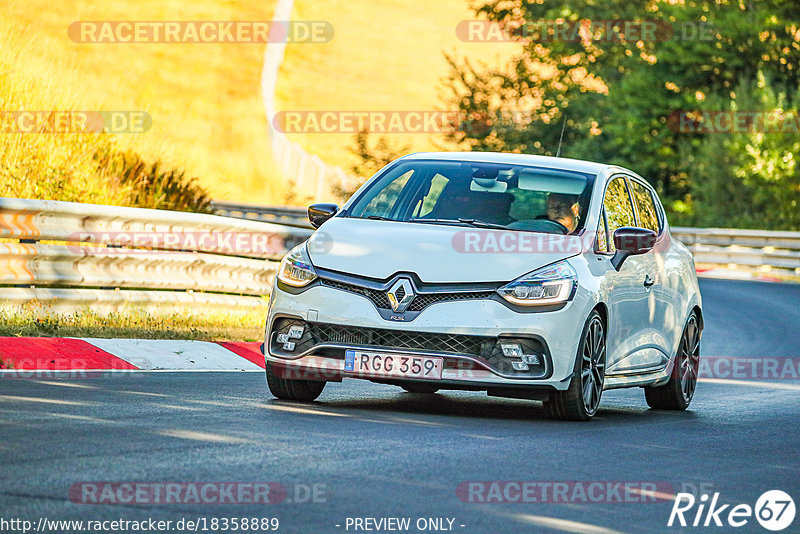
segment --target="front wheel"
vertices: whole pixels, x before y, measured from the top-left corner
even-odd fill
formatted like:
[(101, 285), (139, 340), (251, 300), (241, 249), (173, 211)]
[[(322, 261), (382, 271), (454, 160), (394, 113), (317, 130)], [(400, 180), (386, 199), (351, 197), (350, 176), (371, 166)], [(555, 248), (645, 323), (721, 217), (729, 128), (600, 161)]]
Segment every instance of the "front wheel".
[(278, 399), (306, 402), (311, 402), (318, 398), (326, 385), (326, 381), (320, 381), (297, 379), (291, 379), (283, 378), (277, 375), (271, 362), (266, 362), (266, 378), (268, 387), (271, 393)]
[(588, 421), (597, 411), (602, 393), (604, 384), (606, 361), (606, 349), (605, 328), (600, 315), (595, 309), (588, 318), (583, 330), (575, 363), (574, 373), (569, 388), (564, 391), (555, 391), (544, 405), (549, 416), (556, 419), (576, 421)]
[(700, 349), (700, 330), (696, 313), (693, 311), (690, 315), (683, 332), (675, 359), (672, 373), (669, 381), (663, 386), (645, 388), (645, 395), (647, 403), (652, 409), (671, 410), (685, 410), (689, 405), (693, 397), (696, 387), (699, 367)]

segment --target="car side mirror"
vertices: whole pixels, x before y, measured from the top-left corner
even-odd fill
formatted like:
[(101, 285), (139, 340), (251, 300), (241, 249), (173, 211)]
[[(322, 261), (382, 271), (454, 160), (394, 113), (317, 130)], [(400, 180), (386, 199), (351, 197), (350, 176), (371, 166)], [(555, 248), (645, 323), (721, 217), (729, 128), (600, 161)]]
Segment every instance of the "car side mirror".
[(309, 221), (314, 228), (318, 228), (325, 222), (336, 214), (339, 209), (338, 205), (331, 203), (317, 203), (308, 207), (307, 212)]
[(649, 229), (634, 227), (621, 227), (615, 231), (613, 237), (616, 251), (610, 262), (618, 272), (626, 258), (631, 255), (637, 255), (646, 253), (653, 249), (657, 236), (657, 232)]

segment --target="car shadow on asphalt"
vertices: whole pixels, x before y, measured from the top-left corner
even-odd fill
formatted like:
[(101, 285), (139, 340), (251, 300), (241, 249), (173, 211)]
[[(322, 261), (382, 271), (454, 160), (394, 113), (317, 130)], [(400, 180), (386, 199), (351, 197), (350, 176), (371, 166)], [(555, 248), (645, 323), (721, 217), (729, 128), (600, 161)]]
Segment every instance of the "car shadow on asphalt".
[[(338, 395), (334, 398), (322, 398), (312, 405), (316, 408), (320, 408), (355, 417), (362, 417), (378, 414), (385, 415), (392, 414), (441, 416), (458, 417), (468, 419), (481, 419), (561, 423), (548, 418), (542, 402), (537, 401), (491, 397), (479, 393), (449, 392), (430, 394), (418, 394), (403, 392), (392, 395), (379, 395), (373, 398), (343, 398)], [(695, 419), (696, 415), (690, 411), (682, 412), (661, 411), (649, 409), (642, 398), (641, 405), (637, 406), (626, 400), (612, 399), (599, 407), (594, 419), (598, 421), (629, 422), (646, 422)]]

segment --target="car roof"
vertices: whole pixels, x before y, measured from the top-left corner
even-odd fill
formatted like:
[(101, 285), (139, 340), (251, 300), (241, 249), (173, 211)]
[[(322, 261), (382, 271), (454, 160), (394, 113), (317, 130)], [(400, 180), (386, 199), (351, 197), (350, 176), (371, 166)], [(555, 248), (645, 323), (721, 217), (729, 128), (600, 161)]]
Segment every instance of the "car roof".
[(498, 163), (520, 165), (528, 165), (593, 174), (597, 174), (606, 169), (627, 170), (617, 166), (581, 160), (558, 157), (511, 153), (469, 151), (454, 151), (452, 152), (421, 152), (407, 155), (399, 159), (406, 160), (435, 160), (458, 161), (470, 161), (488, 163)]

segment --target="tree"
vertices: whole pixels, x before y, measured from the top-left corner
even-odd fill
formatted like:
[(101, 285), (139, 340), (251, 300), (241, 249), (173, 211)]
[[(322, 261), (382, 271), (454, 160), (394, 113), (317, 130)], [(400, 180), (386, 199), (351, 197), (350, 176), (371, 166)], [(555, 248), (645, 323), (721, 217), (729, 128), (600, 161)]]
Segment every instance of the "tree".
[[(759, 74), (771, 82), (771, 90), (784, 96), (786, 109), (797, 108), (800, 59), (800, 12), (793, 3), (774, 0), (742, 3), (702, 0), (673, 3), (657, 1), (635, 3), (623, 0), (610, 0), (595, 4), (577, 0), (547, 1), (493, 0), (480, 6), (476, 13), (512, 32), (519, 38), (520, 52), (509, 66), (491, 69), (449, 56), (452, 72), (447, 82), (454, 103), (463, 114), (475, 113), (492, 118), (491, 129), (467, 129), (451, 135), (452, 139), (471, 149), (555, 154), (563, 117), (566, 113), (562, 156), (611, 162), (633, 168), (656, 186), (679, 221), (691, 218), (691, 195), (704, 183), (696, 168), (698, 154), (705, 142), (703, 135), (671, 129), (667, 118), (676, 110), (692, 110), (731, 100), (733, 91), (744, 81), (754, 82)], [(630, 21), (655, 24), (656, 31), (645, 39), (621, 23), (616, 31), (590, 25), (604, 21)], [(572, 40), (557, 32), (565, 28), (577, 30)], [(528, 112), (522, 121), (512, 110)]]
[(357, 178), (353, 182), (333, 186), (333, 193), (344, 201), (348, 198), (371, 176), (386, 165), (401, 156), (409, 152), (411, 146), (405, 145), (394, 145), (383, 135), (372, 146), (370, 143), (368, 130), (362, 130), (354, 136), (354, 145), (350, 150), (356, 157), (356, 163), (352, 165), (351, 170)]

